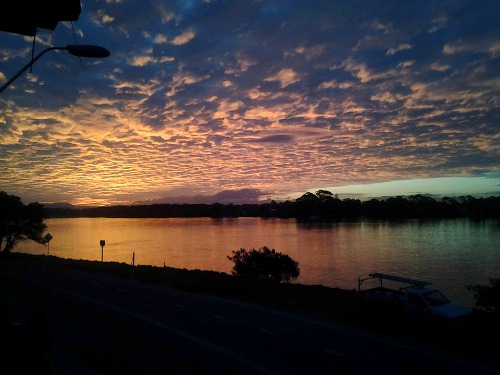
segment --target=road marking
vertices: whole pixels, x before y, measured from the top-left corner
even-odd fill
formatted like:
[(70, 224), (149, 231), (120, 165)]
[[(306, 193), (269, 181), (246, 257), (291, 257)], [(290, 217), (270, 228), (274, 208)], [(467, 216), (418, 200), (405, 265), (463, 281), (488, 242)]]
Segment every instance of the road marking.
[(324, 348), (323, 351), (329, 354), (331, 354), (337, 356), (344, 356), (344, 354), (334, 351), (333, 350)]
[(58, 292), (105, 307), (109, 309), (114, 310), (143, 321), (156, 326), (179, 336), (192, 341), (200, 345), (218, 352), (236, 361), (244, 364), (249, 367), (253, 368), (264, 374), (272, 375), (276, 375), (276, 372), (258, 363), (244, 357), (239, 354), (202, 338), (181, 330), (169, 325), (159, 322), (147, 317), (131, 311), (122, 308), (106, 302), (100, 301), (82, 294), (69, 291), (60, 287), (24, 277), (15, 276), (5, 273), (6, 274), (38, 285), (43, 286)]
[(276, 336), (276, 333), (265, 329), (260, 329), (261, 332), (271, 335)]
[[(110, 349), (129, 359), (131, 361), (135, 363), (139, 366), (151, 373), (160, 375), (161, 374), (154, 369), (150, 367), (142, 361), (136, 357), (130, 354), (130, 352), (124, 350), (112, 344), (107, 340), (94, 334), (93, 333), (83, 329), (79, 326), (65, 319), (62, 320), (63, 323), (72, 327), (82, 333), (88, 336), (106, 346)], [(57, 322), (61, 323), (60, 317)]]

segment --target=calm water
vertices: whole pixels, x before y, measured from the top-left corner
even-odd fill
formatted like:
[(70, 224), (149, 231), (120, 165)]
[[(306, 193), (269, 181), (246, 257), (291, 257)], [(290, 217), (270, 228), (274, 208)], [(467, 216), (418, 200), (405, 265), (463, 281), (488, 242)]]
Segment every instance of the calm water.
[(71, 219), (49, 219), (45, 221), (52, 237), (50, 248), (30, 242), (18, 244), (17, 251), (35, 254), (49, 254), (64, 258), (92, 260), (102, 260), (100, 240), (106, 240), (103, 252), (104, 261), (132, 263), (132, 255), (135, 251), (135, 263), (179, 268), (212, 270), (230, 273), (233, 263), (227, 259), (233, 250), (257, 248), (267, 246), (290, 256), (299, 263), (301, 274), (295, 282), (306, 284), (321, 284), (326, 286), (353, 289), (357, 288), (357, 277), (366, 277), (373, 272), (385, 272), (407, 277), (428, 280), (457, 302), (471, 306), (475, 303), (472, 294), (465, 287), (471, 284), (488, 284), (488, 278), (500, 278), (500, 220), (472, 221), (466, 219), (434, 221), (410, 221), (402, 223), (369, 222), (338, 223), (327, 225), (301, 224), (292, 219), (270, 219), (248, 218), (226, 219), (194, 218), (142, 219), (75, 218)]

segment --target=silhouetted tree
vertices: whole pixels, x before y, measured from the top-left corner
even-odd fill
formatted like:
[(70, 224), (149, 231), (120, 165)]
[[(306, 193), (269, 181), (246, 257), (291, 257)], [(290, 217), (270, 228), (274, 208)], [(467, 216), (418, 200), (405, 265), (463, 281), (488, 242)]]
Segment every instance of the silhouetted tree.
[(343, 213), (342, 202), (338, 197), (338, 195), (326, 190), (319, 190), (315, 193), (318, 199), (318, 208), (316, 211), (316, 215), (320, 216), (324, 220), (328, 220), (337, 219), (341, 217)]
[(1, 190), (0, 195), (0, 251), (7, 253), (11, 251), (17, 242), (25, 239), (29, 239), (39, 243), (43, 243), (42, 235), (46, 227), (44, 220), (46, 216), (43, 205), (39, 203), (31, 203), (27, 205), (23, 204), (20, 198), (14, 195), (10, 195)]
[(297, 208), (296, 212), (298, 217), (308, 217), (317, 215), (318, 211), (318, 205), (320, 202), (318, 197), (314, 194), (310, 192), (307, 192), (295, 200), (295, 203)]
[(318, 199), (322, 202), (327, 202), (334, 199), (338, 199), (338, 195), (333, 196), (335, 195), (329, 191), (325, 190), (319, 190), (315, 192), (315, 193)]
[(286, 283), (299, 276), (300, 272), (297, 262), (287, 255), (264, 246), (257, 250), (254, 248), (248, 251), (243, 248), (237, 251), (232, 252), (233, 256), (228, 256), (228, 259), (234, 262), (232, 275), (253, 281), (262, 281), (274, 283)]
[(341, 204), (343, 216), (347, 218), (357, 218), (361, 213), (361, 208), (362, 202), (358, 199), (347, 198), (343, 200), (342, 200)]

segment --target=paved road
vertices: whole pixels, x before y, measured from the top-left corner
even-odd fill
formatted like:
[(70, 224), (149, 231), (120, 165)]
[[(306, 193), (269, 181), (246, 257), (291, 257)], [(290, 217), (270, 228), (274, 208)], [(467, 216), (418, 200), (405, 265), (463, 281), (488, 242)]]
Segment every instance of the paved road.
[(76, 270), (36, 267), (2, 268), (0, 270), (0, 293), (3, 313), (8, 316), (12, 323), (19, 322), (19, 331), (24, 333), (25, 344), (16, 341), (11, 332), (9, 337), (14, 341), (9, 358), (2, 358), (3, 363), (11, 363), (16, 374), (21, 368), (38, 369), (38, 373), (67, 374), (360, 374), (366, 373), (385, 374), (500, 374), (500, 363), (485, 363), (464, 358), (455, 358), (433, 349), (420, 347), (414, 344), (398, 342), (332, 324), (326, 324), (299, 316), (220, 299), (181, 292), (168, 288), (137, 283), (104, 275), (80, 272)]

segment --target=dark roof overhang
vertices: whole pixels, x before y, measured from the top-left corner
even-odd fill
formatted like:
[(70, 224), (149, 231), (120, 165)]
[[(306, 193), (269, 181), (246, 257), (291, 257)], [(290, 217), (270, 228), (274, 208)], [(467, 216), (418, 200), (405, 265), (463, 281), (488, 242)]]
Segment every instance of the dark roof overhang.
[(59, 21), (77, 21), (81, 12), (81, 7), (80, 0), (55, 0), (33, 1), (25, 1), (17, 0), (15, 1), (4, 1), (0, 6), (0, 31), (29, 36), (34, 36), (38, 29), (46, 29), (54, 31)]

